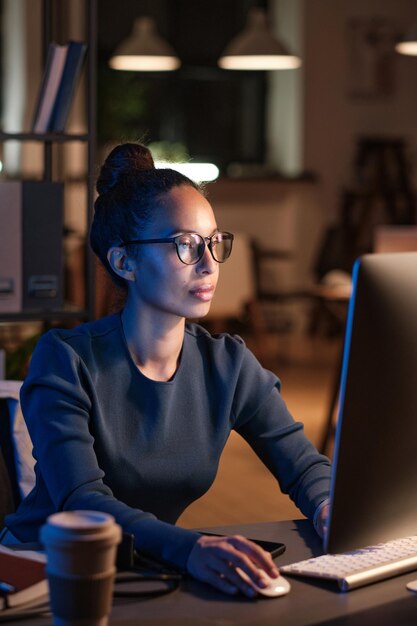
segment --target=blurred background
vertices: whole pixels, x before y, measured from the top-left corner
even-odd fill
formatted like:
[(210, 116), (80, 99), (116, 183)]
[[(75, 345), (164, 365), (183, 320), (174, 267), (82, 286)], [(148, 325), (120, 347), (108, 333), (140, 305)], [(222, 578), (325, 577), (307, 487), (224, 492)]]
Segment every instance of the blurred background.
[[(197, 177), (204, 182), (220, 228), (236, 233), (235, 252), (225, 266), (212, 311), (203, 323), (213, 331), (235, 332), (243, 336), (263, 364), (277, 373), (283, 383), (283, 395), (295, 417), (305, 423), (306, 432), (320, 449), (331, 455), (340, 362), (353, 261), (361, 253), (397, 249), (417, 249), (416, 221), (417, 101), (417, 56), (396, 51), (399, 41), (417, 36), (417, 6), (415, 0), (107, 0), (59, 0), (1, 0), (1, 95), (2, 109), (1, 176), (3, 180), (42, 179), (45, 174), (45, 145), (29, 136), (13, 140), (6, 134), (30, 133), (46, 56), (47, 41), (87, 40), (87, 60), (72, 103), (65, 133), (82, 134), (82, 141), (58, 141), (51, 136), (49, 151), (51, 179), (65, 181), (64, 226), (64, 297), (67, 307), (81, 307), (81, 319), (108, 314), (114, 291), (99, 271), (92, 280), (92, 262), (85, 248), (97, 169), (108, 151), (120, 141), (140, 140), (149, 144), (156, 159), (172, 163), (212, 165)], [(208, 494), (185, 514), (180, 522), (192, 526), (288, 518), (298, 514), (245, 444), (231, 437), (215, 484)], [(264, 43), (270, 36), (281, 49), (283, 57), (297, 59), (291, 69), (223, 69), (218, 61), (246, 25), (255, 8), (265, 22)], [(76, 323), (50, 314), (5, 316), (0, 314), (0, 341), (6, 356), (6, 377), (22, 377), (36, 336), (50, 324)], [(174, 70), (115, 69), (113, 60), (132, 35), (152, 26), (177, 62)]]

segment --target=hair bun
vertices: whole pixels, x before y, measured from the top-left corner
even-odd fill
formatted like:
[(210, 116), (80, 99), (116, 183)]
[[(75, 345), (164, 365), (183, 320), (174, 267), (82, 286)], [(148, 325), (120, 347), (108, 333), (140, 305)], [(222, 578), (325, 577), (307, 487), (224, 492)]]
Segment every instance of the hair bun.
[(101, 169), (96, 185), (97, 192), (101, 195), (105, 193), (116, 186), (123, 177), (142, 171), (154, 169), (154, 161), (150, 151), (146, 146), (138, 143), (125, 143), (114, 148), (107, 157)]

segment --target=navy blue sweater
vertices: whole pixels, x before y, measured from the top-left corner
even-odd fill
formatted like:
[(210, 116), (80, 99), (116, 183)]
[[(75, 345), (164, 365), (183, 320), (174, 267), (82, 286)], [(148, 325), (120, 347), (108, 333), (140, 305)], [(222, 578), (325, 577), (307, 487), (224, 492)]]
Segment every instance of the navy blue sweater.
[(34, 353), (29, 372), (21, 391), (22, 408), (34, 446), (36, 485), (14, 514), (6, 518), (7, 527), (22, 541), (37, 541), (40, 527), (48, 515), (60, 510), (91, 509), (104, 511), (113, 515), (124, 530), (134, 534), (137, 548), (184, 568), (190, 551), (199, 534), (173, 525), (186, 507), (206, 492), (215, 478), (221, 454), (232, 428), (243, 436), (278, 480), (282, 490), (290, 496), (305, 515), (312, 519), (318, 505), (329, 495), (330, 464), (306, 438), (301, 424), (293, 421), (281, 397), (279, 379), (261, 366), (240, 338), (225, 334), (212, 336), (199, 325), (187, 324), (179, 366), (173, 379), (167, 383), (150, 380), (139, 371), (129, 354), (119, 313), (71, 330), (51, 330), (41, 338)]

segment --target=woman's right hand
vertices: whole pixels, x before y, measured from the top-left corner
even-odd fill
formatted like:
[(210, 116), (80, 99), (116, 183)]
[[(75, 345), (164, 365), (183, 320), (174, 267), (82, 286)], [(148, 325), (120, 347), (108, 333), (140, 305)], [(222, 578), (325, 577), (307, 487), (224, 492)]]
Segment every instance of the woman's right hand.
[(253, 598), (258, 594), (250, 585), (242, 579), (236, 571), (237, 567), (241, 568), (255, 584), (261, 587), (265, 587), (267, 583), (264, 573), (273, 578), (278, 577), (279, 573), (270, 554), (253, 542), (239, 535), (227, 537), (202, 535), (195, 544), (188, 558), (187, 567), (188, 571), (194, 578), (207, 583), (228, 594), (236, 594), (240, 591), (247, 596)]

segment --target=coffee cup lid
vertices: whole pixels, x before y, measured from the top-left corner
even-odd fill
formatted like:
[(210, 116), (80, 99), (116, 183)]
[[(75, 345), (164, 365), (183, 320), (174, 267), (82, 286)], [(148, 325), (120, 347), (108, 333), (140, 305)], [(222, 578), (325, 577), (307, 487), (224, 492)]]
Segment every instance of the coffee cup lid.
[(47, 523), (71, 530), (96, 531), (97, 529), (114, 523), (115, 521), (113, 516), (104, 512), (88, 510), (77, 510), (73, 511), (66, 511), (60, 512), (50, 515), (47, 519)]
[(72, 537), (86, 540), (90, 537), (96, 540), (107, 540), (120, 542), (121, 536), (121, 528), (115, 522), (114, 517), (109, 514), (97, 511), (81, 510), (77, 511), (65, 511), (56, 513), (48, 517), (46, 523), (41, 529), (40, 537), (42, 542), (59, 541), (63, 539)]

